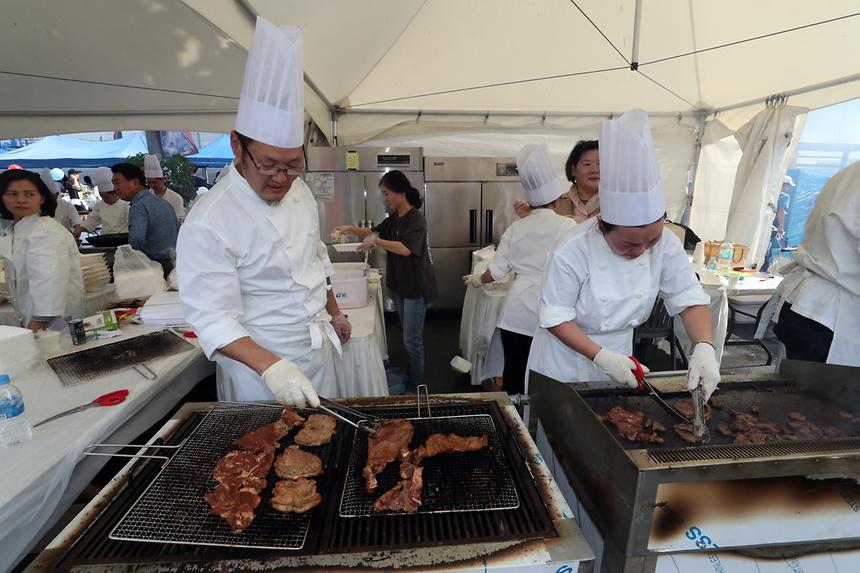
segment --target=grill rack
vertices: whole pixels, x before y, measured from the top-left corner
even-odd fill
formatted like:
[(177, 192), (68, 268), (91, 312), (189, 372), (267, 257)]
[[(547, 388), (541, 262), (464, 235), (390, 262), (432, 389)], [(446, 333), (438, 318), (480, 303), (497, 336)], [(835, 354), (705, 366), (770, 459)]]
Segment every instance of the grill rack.
[[(488, 448), (476, 452), (446, 453), (423, 461), (423, 499), (417, 513), (441, 513), (509, 510), (519, 507), (520, 502), (492, 417), (486, 414), (473, 415), (448, 415), (420, 418), (407, 418), (415, 428), (412, 444), (417, 445), (423, 444), (428, 436), (435, 433), (453, 433), (463, 436), (488, 435)], [(368, 441), (366, 436), (357, 432), (354, 436), (339, 508), (340, 517), (349, 518), (373, 516), (403, 516), (412, 514), (397, 512), (376, 512), (371, 508), (374, 501), (399, 482), (399, 462), (392, 462), (377, 476), (378, 486), (373, 495), (367, 492), (362, 470), (367, 457)], [(399, 417), (386, 410), (367, 411), (384, 418), (392, 419)], [(436, 406), (437, 411), (443, 408)]]
[[(234, 448), (230, 442), (247, 432), (279, 419), (281, 407), (236, 405), (213, 408), (129, 509), (108, 536), (114, 540), (265, 549), (300, 550), (304, 547), (313, 514), (318, 508), (302, 514), (282, 513), (270, 507), (271, 487), (277, 478), (271, 471), (253, 523), (241, 533), (233, 533), (222, 518), (212, 513), (202, 495), (214, 489), (217, 483), (211, 476), (212, 470), (223, 455)], [(328, 466), (331, 443), (320, 447), (303, 449), (319, 456), (323, 460), (324, 472), (332, 470)], [(282, 440), (282, 448), (292, 442), (289, 436)], [(303, 417), (314, 412), (301, 410)], [(344, 431), (339, 424), (337, 431)]]

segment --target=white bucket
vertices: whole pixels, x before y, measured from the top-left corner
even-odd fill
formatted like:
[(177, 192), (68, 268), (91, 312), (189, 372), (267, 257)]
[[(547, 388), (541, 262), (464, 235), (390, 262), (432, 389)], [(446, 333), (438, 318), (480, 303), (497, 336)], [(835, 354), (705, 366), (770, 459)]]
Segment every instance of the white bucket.
[(333, 263), (334, 275), (331, 279), (332, 288), (339, 307), (343, 309), (350, 309), (361, 308), (367, 305), (369, 301), (367, 266), (363, 263)]

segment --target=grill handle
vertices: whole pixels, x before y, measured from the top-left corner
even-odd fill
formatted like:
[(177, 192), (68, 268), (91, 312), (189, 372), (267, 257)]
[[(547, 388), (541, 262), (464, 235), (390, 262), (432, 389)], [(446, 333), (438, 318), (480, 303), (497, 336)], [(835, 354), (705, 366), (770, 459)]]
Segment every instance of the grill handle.
[(91, 451), (98, 448), (138, 448), (142, 451), (150, 449), (170, 449), (177, 450), (184, 446), (186, 439), (183, 442), (177, 445), (145, 444), (91, 444), (84, 450), (83, 455), (90, 456), (120, 457), (140, 459), (163, 459), (165, 463), (171, 459), (171, 456), (143, 454), (141, 453), (134, 454), (108, 453)]

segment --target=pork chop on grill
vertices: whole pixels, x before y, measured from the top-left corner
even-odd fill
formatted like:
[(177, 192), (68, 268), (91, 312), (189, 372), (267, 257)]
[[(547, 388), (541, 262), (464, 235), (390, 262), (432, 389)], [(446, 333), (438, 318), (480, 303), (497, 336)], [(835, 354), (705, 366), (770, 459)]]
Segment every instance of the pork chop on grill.
[(409, 446), (414, 433), (414, 426), (405, 419), (394, 419), (387, 421), (380, 426), (376, 428), (376, 436), (368, 436), (368, 453), (366, 463), (363, 472), (368, 492), (373, 492), (377, 486), (376, 476), (383, 471), (388, 464), (398, 459), (405, 460), (409, 454)]
[(639, 442), (663, 444), (666, 440), (660, 435), (666, 432), (666, 427), (658, 421), (646, 418), (645, 412), (634, 410), (629, 410), (621, 406), (615, 406), (607, 412), (603, 419), (613, 425), (620, 435), (626, 439), (635, 442)]
[(251, 452), (234, 450), (228, 453), (219, 460), (212, 474), (214, 479), (223, 485), (238, 489), (244, 489), (259, 493), (267, 486), (266, 478), (271, 468), (274, 458), (274, 452), (265, 452), (257, 454)]
[(454, 434), (432, 434), (427, 439), (424, 445), (413, 451), (409, 458), (410, 462), (415, 465), (419, 465), (428, 458), (441, 454), (450, 452), (459, 453), (477, 451), (484, 449), (488, 447), (488, 439), (487, 435), (465, 437)]
[(423, 468), (404, 462), (401, 468), (401, 476), (403, 476), (404, 465), (411, 474), (408, 479), (401, 480), (392, 488), (375, 501), (372, 507), (374, 511), (380, 512), (387, 511), (402, 511), (408, 513), (415, 513), (422, 503), (423, 473)]
[(212, 491), (205, 494), (204, 498), (212, 509), (212, 513), (216, 514), (223, 518), (234, 532), (239, 533), (249, 526), (255, 518), (255, 510), (260, 502), (259, 494), (251, 490), (232, 487), (221, 483)]
[(322, 414), (311, 414), (304, 424), (303, 428), (299, 431), (294, 440), (296, 444), (307, 446), (319, 446), (328, 443), (335, 433), (336, 427), (336, 419), (330, 416)]
[(323, 469), (321, 459), (317, 456), (311, 453), (303, 451), (297, 446), (290, 446), (284, 450), (282, 454), (278, 456), (274, 463), (275, 471), (278, 476), (283, 479), (297, 479), (318, 476), (323, 473)]
[(316, 481), (309, 479), (301, 478), (296, 480), (283, 480), (276, 483), (273, 489), (271, 503), (272, 507), (277, 510), (286, 513), (304, 513), (315, 507), (321, 503), (322, 499), (316, 488)]
[(286, 406), (282, 411), (280, 419), (273, 423), (275, 434), (278, 439), (282, 439), (294, 428), (301, 425), (305, 422), (305, 418), (299, 415), (296, 411)]
[[(673, 405), (675, 409), (688, 419), (691, 420), (695, 417), (695, 408), (692, 402), (687, 400), (678, 400)], [(704, 418), (706, 421), (710, 419), (712, 415), (712, 411), (710, 406), (706, 404), (704, 410)]]
[(280, 445), (279, 439), (274, 423), (265, 425), (250, 431), (238, 439), (234, 440), (233, 444), (241, 449), (251, 452), (274, 452)]

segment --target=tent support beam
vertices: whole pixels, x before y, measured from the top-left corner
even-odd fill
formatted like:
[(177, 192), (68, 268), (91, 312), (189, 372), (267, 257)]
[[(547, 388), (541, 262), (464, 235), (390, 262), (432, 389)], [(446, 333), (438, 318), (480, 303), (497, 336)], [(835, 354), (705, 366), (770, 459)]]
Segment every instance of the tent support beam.
[(706, 124), (707, 112), (702, 112), (698, 118), (698, 122), (697, 133), (692, 157), (688, 182), (688, 191), (686, 204), (681, 219), (681, 224), (688, 226), (691, 213), (694, 192), (697, 174), (700, 162), (700, 157), (703, 144), (703, 140)]
[(718, 113), (741, 108), (765, 102), (771, 98), (777, 95), (789, 98), (793, 96), (809, 93), (823, 89), (853, 82), (860, 81), (860, 73), (848, 76), (784, 92), (777, 94), (773, 94), (763, 97), (745, 101), (712, 110), (708, 113)]
[(632, 51), (631, 55), (630, 68), (632, 71), (636, 71), (639, 65), (638, 58), (640, 38), (642, 0), (636, 0), (634, 18), (634, 24), (632, 40)]
[[(607, 118), (623, 115), (624, 111), (586, 112), (543, 112), (521, 111), (495, 111), (491, 112), (472, 110), (432, 110), (410, 109), (354, 109), (337, 107), (334, 112), (338, 116), (353, 114), (380, 115), (427, 116), (473, 116), (483, 121), (489, 117), (534, 117), (538, 119), (550, 119), (554, 117)], [(648, 112), (649, 117), (673, 117), (677, 118), (690, 117), (698, 118), (702, 113), (711, 114), (714, 110), (698, 110), (683, 112)]]

